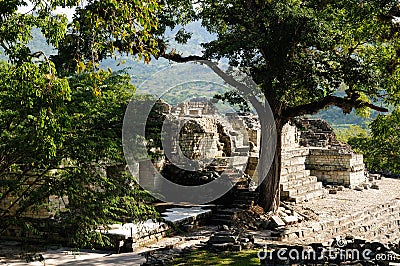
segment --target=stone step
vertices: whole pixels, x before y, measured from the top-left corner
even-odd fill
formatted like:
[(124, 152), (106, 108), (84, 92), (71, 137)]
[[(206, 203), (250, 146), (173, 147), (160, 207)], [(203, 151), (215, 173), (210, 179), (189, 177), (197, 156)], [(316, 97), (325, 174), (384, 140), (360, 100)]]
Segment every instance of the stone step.
[(306, 170), (305, 164), (300, 164), (302, 165), (293, 165), (289, 166), (281, 167), (281, 176), (288, 175), (304, 171), (305, 170)]
[(286, 149), (282, 150), (282, 160), (284, 160), (295, 157), (303, 157), (308, 155), (309, 153), (309, 148), (301, 147), (302, 148)]
[(367, 238), (371, 236), (376, 236), (379, 232), (382, 237), (382, 232), (385, 232), (388, 228), (395, 229), (400, 230), (399, 224), (400, 222), (400, 217), (394, 217), (391, 215), (381, 217), (377, 220), (372, 220), (366, 223), (345, 227), (347, 226), (343, 226), (331, 228), (325, 232), (321, 232), (320, 237), (323, 239), (329, 239), (338, 236), (344, 236), (348, 234), (356, 237)]
[(326, 192), (322, 189), (315, 189), (317, 190), (310, 191), (305, 193), (292, 196), (285, 200), (292, 202), (297, 203), (306, 201), (322, 197), (325, 193)]
[(321, 241), (325, 241), (338, 236), (344, 236), (348, 234), (358, 237), (364, 238), (369, 236), (373, 237), (378, 236), (380, 232), (384, 231), (386, 227), (400, 232), (400, 206), (395, 203), (394, 205), (381, 205), (370, 207), (363, 211), (353, 213), (352, 215), (329, 221), (324, 221), (313, 225), (309, 228), (302, 228), (296, 232), (296, 229), (288, 234), (287, 238), (294, 233), (299, 237), (310, 238), (314, 237), (315, 240)]
[(231, 206), (238, 205), (247, 205), (248, 207), (250, 206), (253, 201), (254, 203), (254, 198), (253, 200), (251, 199), (235, 199), (233, 205)]
[(236, 157), (232, 157), (232, 160), (231, 158), (230, 162), (233, 167), (243, 166), (247, 165), (248, 161), (248, 157), (242, 156), (238, 156)]
[(280, 185), (281, 190), (288, 190), (288, 189), (309, 184), (318, 182), (318, 178), (315, 176), (307, 176), (296, 179), (295, 179), (289, 182), (282, 182)]
[(240, 147), (236, 147), (234, 150), (235, 152), (240, 153), (244, 152), (245, 153), (249, 152), (250, 148), (249, 146), (244, 146)]
[(290, 182), (297, 179), (302, 179), (300, 178), (306, 177), (311, 175), (311, 171), (309, 170), (303, 170), (295, 173), (285, 174), (283, 174), (281, 173), (280, 181), (281, 183)]
[(235, 196), (235, 200), (251, 199), (254, 199), (258, 196), (255, 194), (238, 194), (236, 195)]
[(242, 196), (248, 197), (253, 197), (257, 196), (258, 193), (254, 191), (250, 191), (247, 189), (237, 189), (233, 192), (236, 194), (234, 195), (239, 197)]
[(250, 202), (255, 200), (256, 199), (256, 195), (247, 195), (249, 196), (242, 195), (238, 195), (237, 197), (236, 195), (234, 202), (241, 202), (245, 201), (250, 203)]
[(304, 165), (306, 161), (306, 157), (302, 156), (301, 156), (296, 157), (288, 158), (283, 159), (281, 164), (282, 168), (284, 167), (291, 166)]
[(213, 220), (231, 220), (234, 214), (225, 214), (217, 213), (213, 215)]
[(355, 168), (348, 166), (338, 165), (328, 164), (330, 165), (314, 164), (307, 164), (306, 167), (306, 169), (319, 171), (345, 171), (343, 172), (349, 171), (353, 172), (358, 171), (362, 171), (364, 170), (364, 166), (360, 166), (359, 168)]
[(217, 225), (232, 225), (233, 221), (232, 219), (228, 220), (224, 219), (212, 219), (211, 222), (212, 224)]
[(241, 209), (233, 208), (229, 209), (219, 209), (214, 213), (216, 214), (220, 214), (229, 215), (233, 216), (234, 215), (237, 213), (242, 211)]
[(227, 170), (223, 172), (222, 175), (225, 176), (229, 177), (231, 179), (238, 179), (242, 177), (244, 175), (241, 173), (239, 173), (232, 171)]
[(231, 155), (235, 157), (244, 157), (248, 158), (249, 156), (249, 152), (239, 152), (233, 151)]
[(281, 191), (281, 197), (285, 198), (289, 198), (312, 191), (320, 189), (323, 187), (321, 182), (314, 182), (312, 183), (306, 184), (301, 186), (297, 186), (286, 190)]
[(248, 188), (249, 184), (249, 182), (244, 180), (239, 180), (241, 181), (237, 181), (234, 186), (236, 190), (237, 189), (243, 189)]
[(241, 204), (233, 203), (231, 206), (231, 207), (241, 209), (248, 209), (249, 207), (249, 205), (247, 204)]
[(385, 211), (383, 213), (378, 211), (374, 213), (369, 216), (363, 216), (356, 220), (349, 220), (343, 223), (342, 223), (335, 227), (331, 228), (323, 233), (327, 237), (331, 237), (338, 234), (345, 235), (348, 233), (357, 236), (361, 236), (365, 233), (369, 231), (376, 231), (382, 229), (385, 223), (388, 224), (396, 224), (396, 221), (400, 220), (400, 207), (389, 212)]

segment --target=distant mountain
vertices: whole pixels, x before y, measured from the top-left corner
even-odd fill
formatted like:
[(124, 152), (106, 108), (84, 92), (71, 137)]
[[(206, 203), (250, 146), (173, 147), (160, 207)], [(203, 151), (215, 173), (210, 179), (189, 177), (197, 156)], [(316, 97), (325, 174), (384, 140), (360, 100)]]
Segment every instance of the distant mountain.
[(337, 107), (333, 106), (327, 109), (319, 111), (317, 114), (310, 117), (323, 119), (326, 121), (336, 129), (346, 128), (350, 125), (359, 125), (366, 129), (368, 123), (372, 121), (379, 113), (375, 111), (371, 111), (371, 114), (369, 118), (364, 118), (356, 114), (354, 110), (349, 114), (343, 114), (342, 110)]
[[(135, 57), (129, 56), (119, 56), (115, 59), (108, 59), (101, 62), (101, 67), (114, 69), (112, 71), (124, 70), (131, 75), (133, 83), (138, 86), (152, 75), (169, 66), (170, 62), (164, 59), (157, 60), (153, 59), (148, 65), (138, 61)], [(201, 43), (205, 43), (215, 39), (215, 35), (210, 34), (202, 27), (200, 22), (196, 22), (185, 26), (185, 31), (192, 33), (192, 37), (186, 45), (180, 45), (175, 42), (173, 38), (174, 34), (183, 27), (178, 27), (172, 31), (167, 32), (167, 39), (169, 35), (171, 47), (174, 47), (175, 51), (184, 55), (189, 55), (193, 54), (198, 55), (202, 55), (202, 48)], [(354, 111), (348, 115), (344, 115), (342, 111), (336, 107), (332, 107), (325, 110), (320, 111), (317, 115), (311, 116), (317, 118), (321, 118), (325, 120), (335, 128), (347, 127), (351, 124), (364, 126), (377, 115), (377, 112), (372, 112), (371, 118), (365, 119), (356, 115)], [(55, 48), (47, 44), (39, 29), (32, 30), (33, 39), (29, 45), (32, 51), (42, 51), (49, 55), (57, 53)], [(188, 94), (187, 88), (180, 92), (175, 90), (175, 96), (184, 99)], [(205, 92), (209, 92), (213, 91), (209, 85), (203, 88)], [(202, 96), (203, 94), (193, 92), (193, 97)], [(7, 60), (4, 54), (0, 54), (0, 60)], [(159, 80), (160, 84), (164, 81)], [(141, 93), (145, 91), (137, 91)]]

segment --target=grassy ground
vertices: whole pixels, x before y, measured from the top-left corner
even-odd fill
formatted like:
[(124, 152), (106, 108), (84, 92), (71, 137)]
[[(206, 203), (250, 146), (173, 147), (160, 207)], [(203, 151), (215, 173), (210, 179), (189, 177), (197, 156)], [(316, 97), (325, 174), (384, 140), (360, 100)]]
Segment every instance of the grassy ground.
[(260, 265), (260, 262), (257, 256), (257, 250), (249, 250), (238, 252), (213, 252), (202, 250), (196, 250), (182, 257), (174, 259), (171, 265), (224, 265), (239, 266), (256, 265)]

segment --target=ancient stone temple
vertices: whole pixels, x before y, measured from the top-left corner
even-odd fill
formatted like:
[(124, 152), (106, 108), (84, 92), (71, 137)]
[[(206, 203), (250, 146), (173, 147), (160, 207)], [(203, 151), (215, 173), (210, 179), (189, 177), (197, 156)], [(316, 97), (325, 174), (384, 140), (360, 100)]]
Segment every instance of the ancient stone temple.
[[(162, 156), (153, 162), (155, 168), (145, 164), (139, 164), (137, 176), (142, 179), (155, 174), (155, 171), (161, 172), (165, 177), (176, 183), (184, 185), (201, 185), (217, 179), (223, 174), (228, 175), (235, 184), (231, 192), (233, 201), (229, 202), (233, 207), (245, 207), (256, 201), (257, 167), (259, 157), (261, 130), (257, 116), (253, 114), (233, 113), (219, 114), (211, 101), (191, 101), (173, 107), (161, 102), (163, 116), (167, 117), (171, 127), (175, 127), (174, 131), (180, 133), (171, 141), (166, 141), (170, 148), (170, 157)], [(355, 154), (349, 146), (338, 142), (332, 128), (324, 120), (300, 118), (293, 120), (284, 126), (282, 137), (282, 162), (280, 183), (281, 197), (284, 201), (300, 202), (322, 197), (326, 192), (322, 185), (342, 185), (348, 187), (356, 186), (365, 182), (363, 158), (360, 154)], [(198, 171), (183, 170), (179, 166), (180, 160), (173, 160), (179, 153), (193, 162), (201, 164)], [(56, 197), (50, 197), (49, 201), (55, 209), (64, 208), (64, 204), (68, 203), (68, 198), (60, 199)], [(43, 209), (38, 212), (27, 213), (25, 217), (46, 218), (54, 214), (47, 209)], [(0, 208), (5, 209), (13, 199), (5, 198), (0, 204)], [(165, 152), (159, 146), (155, 151), (161, 154)], [(157, 179), (150, 179), (151, 182), (157, 183)], [(159, 117), (153, 118), (158, 121)]]
[(298, 119), (294, 122), (300, 130), (300, 134), (299, 141), (301, 146), (309, 147), (309, 153), (305, 163), (307, 169), (311, 171), (311, 175), (317, 176), (318, 180), (327, 184), (339, 185), (343, 185), (347, 187), (358, 185), (365, 182), (363, 156), (354, 152), (349, 145), (338, 142), (331, 126), (324, 121), (319, 119)]
[(288, 200), (297, 202), (319, 197), (323, 196), (322, 183), (326, 185), (343, 185), (347, 187), (359, 185), (365, 182), (363, 156), (354, 152), (350, 146), (337, 141), (332, 127), (324, 121), (320, 119), (316, 119), (298, 118), (293, 120), (284, 126), (282, 140), (282, 158), (281, 181), (281, 196), (283, 200)]
[[(365, 182), (363, 156), (356, 153), (347, 145), (338, 142), (332, 128), (325, 121), (318, 119), (297, 118), (291, 121), (283, 127), (282, 142), (281, 195), (282, 200), (297, 202), (318, 198), (323, 196), (325, 192), (322, 185), (342, 185), (348, 187), (358, 185)], [(173, 149), (178, 148), (188, 158), (194, 160), (205, 158), (212, 158), (221, 163), (233, 164), (228, 161), (235, 157), (234, 168), (235, 174), (250, 177), (257, 181), (257, 173), (256, 169), (258, 162), (261, 131), (257, 116), (252, 114), (227, 113), (223, 116), (217, 113), (213, 104), (207, 101), (192, 101), (170, 108), (170, 119), (176, 121), (176, 127), (180, 128), (179, 140), (172, 144)], [(187, 172), (181, 173), (176, 169), (171, 170), (168, 165), (159, 168), (170, 169), (163, 173), (175, 177), (173, 181), (187, 185), (194, 185), (209, 182), (218, 177), (219, 172), (226, 170), (226, 166), (213, 164), (214, 168), (209, 168), (204, 172), (193, 174)], [(245, 165), (247, 165), (243, 172), (238, 171)], [(244, 187), (251, 188), (251, 182)], [(182, 178), (186, 179), (183, 183)]]

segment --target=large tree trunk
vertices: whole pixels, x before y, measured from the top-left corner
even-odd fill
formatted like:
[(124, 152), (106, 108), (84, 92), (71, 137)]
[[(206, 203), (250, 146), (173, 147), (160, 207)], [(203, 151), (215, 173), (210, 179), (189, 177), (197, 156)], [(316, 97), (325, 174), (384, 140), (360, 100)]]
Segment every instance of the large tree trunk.
[[(274, 154), (271, 154), (271, 147), (267, 147), (269, 146), (266, 139), (264, 138), (261, 139), (261, 151), (259, 160), (258, 165), (258, 171), (259, 177), (265, 177), (258, 189), (259, 193), (258, 204), (263, 207), (265, 212), (276, 212), (280, 204), (280, 183), (281, 161), (281, 137), (282, 133), (283, 121), (278, 118), (275, 118), (276, 134), (276, 148)], [(272, 159), (271, 156), (273, 156), (273, 160), (270, 168), (268, 169), (269, 164), (268, 161)], [(261, 129), (265, 131), (262, 132), (269, 132), (263, 128), (263, 123), (261, 123)]]

